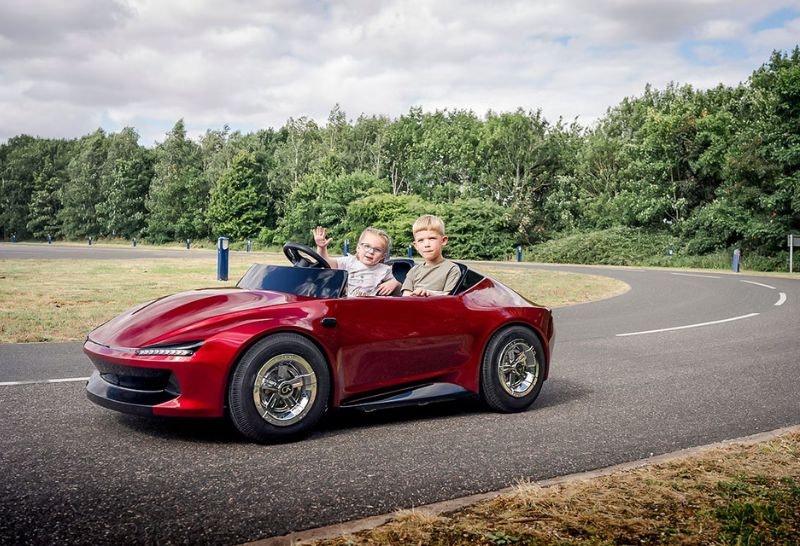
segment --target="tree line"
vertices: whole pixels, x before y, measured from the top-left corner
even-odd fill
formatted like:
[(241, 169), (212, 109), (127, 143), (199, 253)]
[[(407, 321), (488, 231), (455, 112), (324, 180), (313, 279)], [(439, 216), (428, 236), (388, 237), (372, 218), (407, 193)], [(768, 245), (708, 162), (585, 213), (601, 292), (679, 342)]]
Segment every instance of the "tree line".
[(589, 128), (565, 120), (547, 121), (539, 111), (489, 112), (481, 117), (465, 109), (426, 112), (417, 107), (395, 119), (373, 114), (352, 120), (336, 105), (323, 126), (307, 118), (289, 119), (283, 127), (244, 134), (229, 129), (209, 130), (198, 140), (188, 138), (183, 120), (178, 121), (162, 142), (149, 149), (140, 145), (133, 127), (112, 134), (101, 130), (77, 139), (49, 139), (20, 135), (0, 146), (0, 237), (5, 238), (136, 238), (155, 242), (208, 239), (223, 235), (264, 245), (279, 245), (289, 240), (311, 242), (310, 231), (317, 224), (326, 225), (338, 243), (355, 239), (362, 228), (370, 224), (386, 229), (400, 249), (410, 242), (410, 224), (420, 213), (433, 212), (445, 218), (450, 236), (449, 255), (456, 258), (494, 258), (507, 255), (518, 245), (533, 245), (570, 234), (620, 227), (674, 235), (686, 252), (699, 255), (733, 247), (770, 255), (785, 249), (786, 234), (800, 230), (800, 47), (788, 52), (776, 52), (742, 84), (703, 90), (672, 84), (660, 90), (647, 86), (641, 95), (624, 99)]

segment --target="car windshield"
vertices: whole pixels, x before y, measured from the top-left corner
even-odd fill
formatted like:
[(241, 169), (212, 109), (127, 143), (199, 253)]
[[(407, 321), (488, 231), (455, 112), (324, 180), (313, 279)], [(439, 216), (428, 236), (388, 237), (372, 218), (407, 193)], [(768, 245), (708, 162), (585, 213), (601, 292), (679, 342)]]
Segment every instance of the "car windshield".
[(240, 288), (262, 290), (268, 290), (316, 298), (337, 298), (342, 297), (347, 280), (347, 271), (335, 269), (310, 268), (257, 264), (253, 264), (236, 285)]

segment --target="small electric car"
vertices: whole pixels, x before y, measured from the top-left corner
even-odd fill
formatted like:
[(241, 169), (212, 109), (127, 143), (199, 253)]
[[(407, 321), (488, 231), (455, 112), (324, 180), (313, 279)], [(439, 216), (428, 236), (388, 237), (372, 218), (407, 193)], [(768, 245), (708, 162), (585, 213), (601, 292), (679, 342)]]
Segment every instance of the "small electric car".
[[(451, 295), (428, 297), (346, 297), (347, 271), (331, 269), (323, 258), (306, 246), (287, 242), (283, 250), (293, 266), (253, 265), (234, 288), (201, 289), (178, 293), (137, 306), (93, 330), (85, 341), (84, 350), (96, 368), (86, 386), (87, 397), (97, 404), (121, 412), (157, 416), (194, 417), (228, 417), (243, 435), (258, 442), (283, 441), (309, 433), (330, 409), (347, 407), (368, 410), (425, 403), (464, 396), (479, 396), (492, 409), (503, 412), (525, 411), (536, 399), (548, 374), (554, 327), (550, 309), (533, 304), (505, 286), (459, 263), (463, 276)], [(395, 277), (402, 282), (413, 261), (408, 259), (390, 260)]]

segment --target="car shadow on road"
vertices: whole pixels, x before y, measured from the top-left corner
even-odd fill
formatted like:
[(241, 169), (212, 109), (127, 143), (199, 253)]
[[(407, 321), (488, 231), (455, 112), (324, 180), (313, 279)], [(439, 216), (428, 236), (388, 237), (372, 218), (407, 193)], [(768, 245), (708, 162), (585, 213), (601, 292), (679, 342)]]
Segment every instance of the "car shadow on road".
[(115, 419), (119, 425), (133, 430), (138, 433), (160, 438), (202, 443), (216, 443), (223, 444), (246, 443), (249, 442), (238, 433), (228, 419), (222, 418), (181, 418), (159, 417), (143, 417), (125, 414), (117, 414)]
[[(316, 431), (312, 432), (310, 438), (323, 438), (329, 435), (339, 435), (349, 431), (375, 427), (397, 425), (406, 423), (448, 419), (494, 413), (484, 405), (476, 395), (455, 400), (430, 403), (422, 406), (399, 407), (368, 412), (352, 409), (338, 409), (331, 412)], [(239, 434), (227, 418), (184, 418), (146, 417), (124, 414), (115, 414), (115, 419), (118, 425), (138, 433), (160, 438), (202, 443), (223, 444), (252, 443)], [(551, 377), (545, 384), (541, 393), (529, 412), (555, 407), (584, 397), (593, 391), (584, 383), (563, 378)]]
[(352, 409), (339, 409), (331, 413), (324, 425), (325, 431), (340, 431), (351, 429), (419, 421), (441, 419), (480, 413), (487, 411), (484, 405), (476, 398), (469, 397), (456, 400), (436, 402), (420, 406), (413, 406), (399, 407), (368, 412)]

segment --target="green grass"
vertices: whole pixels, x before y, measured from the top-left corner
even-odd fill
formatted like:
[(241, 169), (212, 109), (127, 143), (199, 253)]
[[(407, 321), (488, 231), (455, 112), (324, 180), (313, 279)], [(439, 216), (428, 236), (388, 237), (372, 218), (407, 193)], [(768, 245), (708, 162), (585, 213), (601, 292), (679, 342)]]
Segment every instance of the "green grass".
[(175, 292), (202, 287), (233, 286), (254, 261), (277, 263), (278, 255), (234, 254), (229, 265), (229, 282), (216, 281), (216, 259), (209, 256), (193, 256), (180, 259), (94, 260), (0, 260), (0, 343), (81, 340), (93, 328), (134, 305)]
[[(229, 282), (216, 281), (216, 256), (210, 253), (187, 254), (185, 258), (163, 258), (127, 260), (0, 260), (0, 343), (36, 342), (80, 340), (95, 327), (134, 305), (172, 293), (195, 288), (233, 286), (253, 262), (287, 264), (286, 259), (280, 253), (231, 253)], [(626, 284), (612, 279), (559, 272), (501, 268), (487, 264), (480, 264), (475, 268), (504, 282), (532, 301), (552, 307), (607, 297), (625, 290)]]

